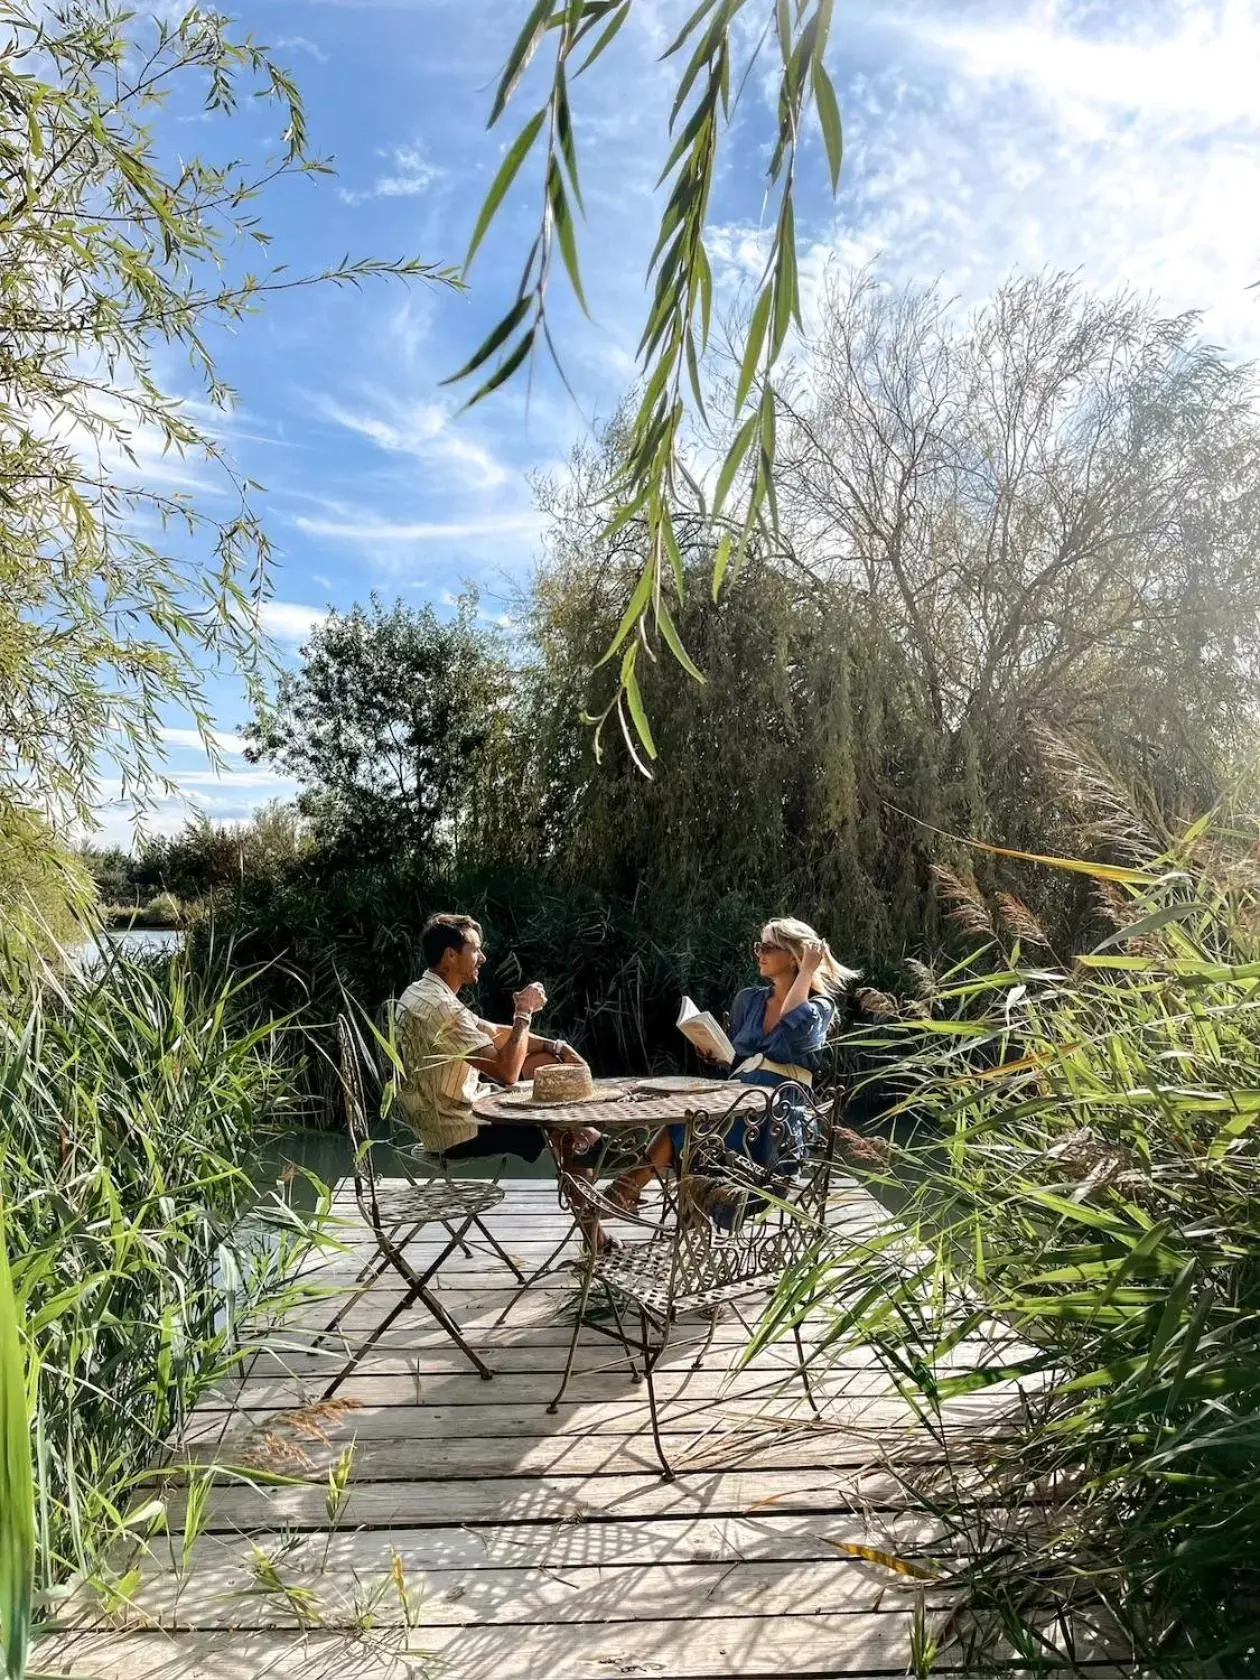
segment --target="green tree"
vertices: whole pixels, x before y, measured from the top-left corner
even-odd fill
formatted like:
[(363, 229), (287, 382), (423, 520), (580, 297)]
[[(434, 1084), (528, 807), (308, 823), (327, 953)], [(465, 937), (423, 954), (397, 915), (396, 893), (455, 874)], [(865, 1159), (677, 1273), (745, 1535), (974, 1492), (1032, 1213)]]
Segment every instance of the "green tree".
[(0, 807), (0, 926), (17, 950), (27, 944), (43, 949), (74, 944), (78, 940), (81, 920), (87, 916), (95, 896), (91, 877), (82, 860), (60, 844), (44, 820), (32, 812), (13, 806)]
[[(255, 685), (260, 673), (257, 607), (268, 588), (268, 547), (250, 492), (193, 406), (162, 382), (167, 358), (185, 360), (212, 407), (227, 408), (233, 396), (217, 376), (209, 333), (251, 313), (268, 293), (321, 281), (354, 284), (374, 274), (457, 283), (451, 273), (420, 261), (344, 260), (315, 275), (290, 275), (283, 265), (252, 273), (243, 252), (265, 252), (269, 239), (255, 208), (261, 189), (281, 176), (321, 174), (329, 166), (310, 151), (300, 95), (282, 67), (220, 14), (194, 6), (176, 23), (124, 10), (106, 0), (7, 0), (0, 18), (0, 676), (0, 798), (46, 809), (57, 818), (90, 816), (103, 748), (120, 767), (125, 795), (142, 799), (160, 780), (162, 713), (173, 704), (193, 716), (212, 761), (218, 760), (203, 684), (207, 669), (231, 667)], [(168, 101), (194, 102), (228, 126), (241, 100), (274, 105), (282, 142), (277, 155), (221, 164), (165, 146), (155, 121)], [(156, 481), (153, 465), (165, 455), (191, 458), (223, 476), (226, 498), (207, 502)]]
[(314, 630), (299, 669), (280, 673), (273, 702), (263, 705), (245, 733), (251, 762), (266, 761), (301, 784), (298, 806), (319, 839), (359, 857), (430, 854), (433, 859), (458, 856), (464, 826), (476, 810), (488, 744), (501, 727), (508, 682), (507, 662), (494, 637), (478, 625), (476, 596), (462, 596), (454, 618), (442, 622), (430, 607), (385, 606), (375, 593), (367, 606), (332, 615)]
[(136, 886), (132, 876), (133, 861), (127, 852), (117, 846), (105, 848), (86, 845), (78, 851), (81, 861), (91, 877), (101, 903), (112, 905), (130, 904), (136, 900)]
[[(708, 680), (679, 686), (659, 661), (644, 666), (641, 688), (670, 774), (645, 788), (635, 738), (608, 738), (601, 763), (576, 717), (591, 668), (614, 632), (651, 537), (645, 520), (631, 519), (610, 537), (602, 513), (625, 446), (621, 421), (544, 493), (549, 552), (527, 606), (531, 638), (511, 734), (515, 798), (483, 852), (546, 875), (558, 891), (585, 886), (630, 896), (646, 881), (666, 923), (699, 928), (726, 893), (811, 916), (862, 966), (879, 966), (941, 933), (932, 862), (962, 859), (933, 829), (1041, 851), (1125, 846), (1124, 832), (1099, 826), (1097, 794), (1109, 784), (1138, 789), (1155, 823), (1209, 808), (1255, 748), (1260, 685), (1253, 651), (1260, 636), (1260, 432), (1253, 407), (1254, 374), (1200, 343), (1193, 318), (1166, 319), (1133, 298), (1097, 299), (1062, 277), (1013, 281), (972, 317), (953, 313), (933, 291), (888, 292), (868, 279), (830, 292), (806, 361), (780, 398), (780, 543), (754, 541), (720, 608), (693, 587), (677, 619)], [(1055, 930), (1079, 929), (1095, 912), (1074, 877), (1050, 878), (1036, 907)], [(713, 565), (713, 534), (695, 501), (677, 520), (683, 574), (693, 586)], [(995, 885), (998, 865), (982, 858), (973, 865), (982, 885)]]

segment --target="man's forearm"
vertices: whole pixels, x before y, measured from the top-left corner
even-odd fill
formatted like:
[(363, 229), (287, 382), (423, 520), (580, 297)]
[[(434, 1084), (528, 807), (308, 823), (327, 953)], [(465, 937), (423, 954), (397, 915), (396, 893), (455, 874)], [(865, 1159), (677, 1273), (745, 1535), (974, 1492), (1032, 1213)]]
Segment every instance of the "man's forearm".
[[(541, 1036), (530, 1031), (527, 1038), (526, 1054), (554, 1053), (560, 1041), (553, 1038)], [(496, 1052), (501, 1051), (508, 1042), (516, 1024), (510, 1026), (481, 1022), (482, 1026), (495, 1043)]]
[(499, 1078), (504, 1085), (513, 1086), (518, 1080), (527, 1055), (532, 1035), (530, 1029), (530, 1017), (517, 1014), (498, 1052)]

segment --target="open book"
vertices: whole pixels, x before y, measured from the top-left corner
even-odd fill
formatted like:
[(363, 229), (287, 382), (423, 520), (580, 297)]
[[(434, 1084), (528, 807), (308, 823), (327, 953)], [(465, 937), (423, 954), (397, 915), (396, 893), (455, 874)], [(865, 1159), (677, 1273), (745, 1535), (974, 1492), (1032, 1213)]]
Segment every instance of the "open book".
[(699, 1011), (690, 998), (683, 996), (677, 1027), (697, 1049), (713, 1057), (720, 1063), (727, 1065), (733, 1064), (735, 1054), (734, 1048), (726, 1034), (712, 1014)]

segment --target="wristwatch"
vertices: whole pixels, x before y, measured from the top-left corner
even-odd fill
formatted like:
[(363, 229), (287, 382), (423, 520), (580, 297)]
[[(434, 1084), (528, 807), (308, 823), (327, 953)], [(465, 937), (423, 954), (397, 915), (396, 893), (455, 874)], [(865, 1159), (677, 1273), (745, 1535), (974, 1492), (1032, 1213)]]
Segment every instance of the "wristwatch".
[(554, 1039), (551, 1045), (551, 1053), (557, 1060), (561, 1060), (564, 1052), (567, 1047), (566, 1041), (562, 1039)]

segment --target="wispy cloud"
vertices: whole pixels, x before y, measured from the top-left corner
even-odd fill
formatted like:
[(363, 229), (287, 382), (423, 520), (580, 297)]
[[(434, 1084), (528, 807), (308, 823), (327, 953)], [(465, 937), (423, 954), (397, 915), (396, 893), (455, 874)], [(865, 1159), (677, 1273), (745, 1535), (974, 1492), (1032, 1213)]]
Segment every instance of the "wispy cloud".
[(1200, 6), (1184, 11), (1174, 27), (1161, 36), (1149, 32), (1159, 13), (1153, 7), (1141, 25), (1128, 34), (1088, 35), (1055, 23), (1053, 14), (1035, 14), (1025, 22), (978, 25), (929, 19), (913, 26), (918, 39), (953, 60), (972, 78), (1030, 85), (1065, 106), (1079, 103), (1104, 110), (1140, 112), (1144, 118), (1185, 122), (1196, 133), (1221, 131), (1239, 122), (1254, 131), (1257, 117), (1256, 68), (1260, 61), (1260, 18), (1250, 6), (1234, 3), (1221, 8)]
[[(272, 801), (292, 798), (298, 787), (293, 780), (262, 768), (249, 771), (227, 772), (218, 777), (212, 771), (176, 773), (171, 777), (178, 791), (157, 797), (142, 815), (139, 829), (146, 835), (178, 833), (198, 813), (217, 823), (231, 825), (248, 821), (260, 807)], [(107, 779), (102, 785), (100, 802), (95, 814), (98, 825), (91, 835), (93, 844), (131, 848), (137, 831), (137, 811), (130, 798), (124, 798), (121, 780)]]
[[(160, 732), (162, 741), (171, 746), (193, 750), (204, 751), (204, 742), (197, 729), (180, 727), (163, 727)], [(219, 751), (230, 756), (239, 756), (245, 751), (245, 742), (238, 734), (213, 730), (212, 738)]]
[(303, 52), (322, 64), (330, 62), (330, 54), (316, 43), (301, 35), (289, 35), (277, 38), (274, 44), (274, 50), (278, 52), (287, 50)]
[(344, 203), (354, 205), (372, 199), (414, 197), (424, 194), (433, 184), (446, 176), (447, 171), (430, 160), (418, 145), (409, 144), (393, 148), (384, 154), (393, 166), (391, 172), (379, 175), (370, 188), (359, 190), (341, 188), (338, 195)]
[(381, 543), (417, 544), (534, 534), (541, 528), (541, 516), (533, 512), (520, 512), (479, 519), (443, 521), (419, 520), (390, 521), (369, 514), (347, 519), (323, 519), (298, 516), (294, 522), (297, 528), (310, 535), (347, 540), (369, 547)]
[[(987, 7), (954, 1), (881, 16), (866, 38), (871, 58), (840, 88), (848, 143), (839, 205), (819, 222), (819, 199), (799, 217), (807, 238), (801, 262), (807, 317), (828, 266), (853, 267), (880, 256), (890, 281), (940, 279), (965, 302), (979, 301), (1013, 270), (1078, 270), (1086, 284), (1104, 291), (1125, 286), (1153, 294), (1171, 312), (1200, 309), (1208, 334), (1243, 354), (1260, 352), (1260, 301), (1251, 286), (1260, 276), (1260, 239), (1239, 206), (1260, 202), (1260, 112), (1251, 72), (1260, 59), (1260, 7), (1231, 0), (1156, 0), (1140, 5), (1118, 0), (1104, 8), (1047, 0)], [(755, 276), (765, 236), (758, 222), (730, 217), (713, 235), (718, 283), (730, 296)]]
[(404, 401), (376, 392), (369, 406), (351, 407), (330, 397), (318, 398), (318, 410), (331, 421), (372, 442), (388, 454), (404, 455), (453, 475), (473, 490), (495, 490), (520, 475), (499, 459), (490, 447), (473, 435), (470, 428), (456, 420), (448, 407), (434, 401)]

